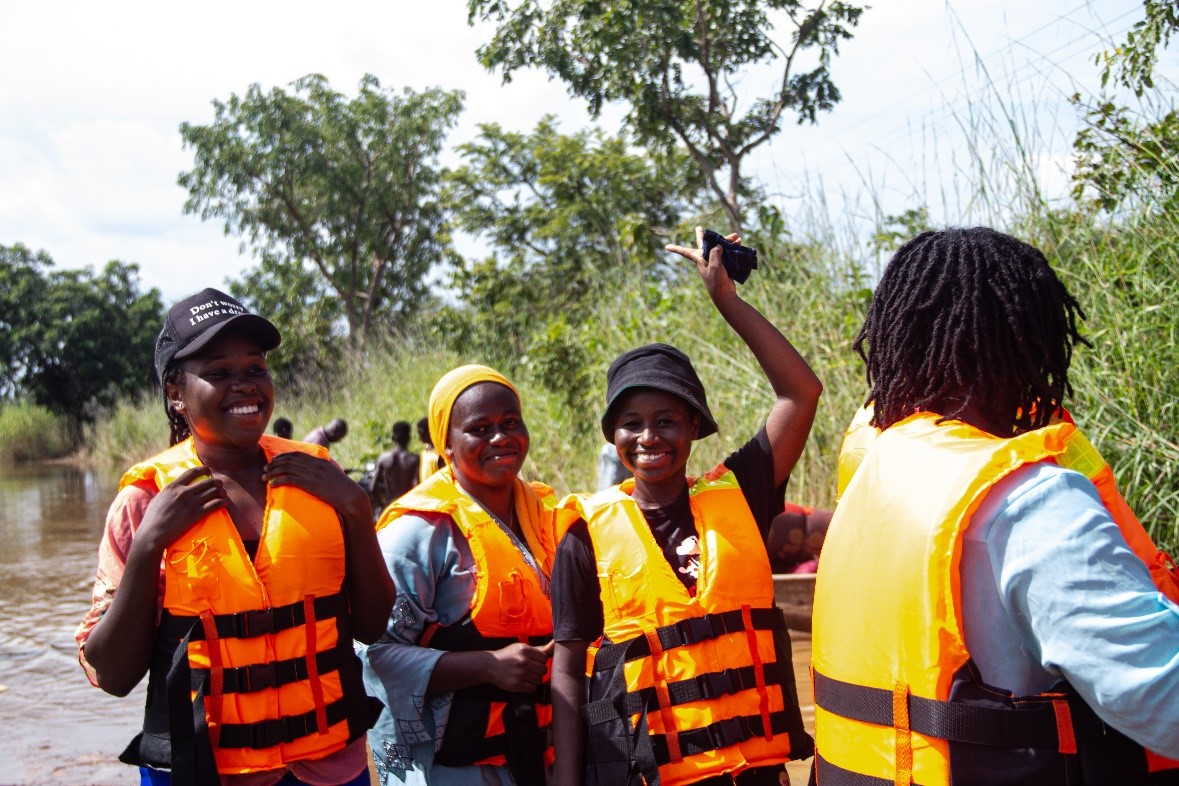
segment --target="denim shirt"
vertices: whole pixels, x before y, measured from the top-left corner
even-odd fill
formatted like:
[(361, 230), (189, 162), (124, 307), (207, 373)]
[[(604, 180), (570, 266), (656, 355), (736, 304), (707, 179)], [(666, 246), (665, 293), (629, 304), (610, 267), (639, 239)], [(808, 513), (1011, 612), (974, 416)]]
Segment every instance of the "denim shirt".
[(1157, 591), (1143, 562), (1133, 554), (1088, 478), (1048, 462), (1024, 466), (998, 483), (985, 498), (965, 531), (961, 565), (964, 628), (967, 646), (985, 682), (1023, 696), (1044, 691), (1065, 679), (1103, 720), (1143, 746), (1170, 758), (1179, 758), (1179, 608)]

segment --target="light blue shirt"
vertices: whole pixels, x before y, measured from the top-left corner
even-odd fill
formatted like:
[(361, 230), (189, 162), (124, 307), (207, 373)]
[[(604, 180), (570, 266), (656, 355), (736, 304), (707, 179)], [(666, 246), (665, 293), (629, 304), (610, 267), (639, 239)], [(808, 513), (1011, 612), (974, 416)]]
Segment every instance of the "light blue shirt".
[(1025, 466), (1005, 478), (988, 493), (965, 532), (961, 565), (963, 620), (967, 645), (984, 681), (1022, 695), (1036, 694), (1066, 680), (1104, 721), (1152, 751), (1179, 760), (1179, 608), (1157, 591), (1143, 562), (1133, 554), (1099, 498), (1093, 485), (1079, 473), (1048, 463)]
[(434, 756), (441, 744), (453, 701), (453, 694), (426, 697), (427, 686), (442, 651), (417, 645), (425, 628), (434, 621), (447, 626), (467, 617), (476, 587), (476, 569), (468, 544), (449, 516), (442, 515), (405, 515), (378, 532), (379, 546), (398, 593), (385, 634), (377, 642), (359, 649), (366, 689), (386, 704), (375, 726), (368, 734), (382, 786), (397, 784), (429, 784), (433, 786), (509, 786), (515, 782), (505, 767), (478, 766), (448, 767), (434, 763)]

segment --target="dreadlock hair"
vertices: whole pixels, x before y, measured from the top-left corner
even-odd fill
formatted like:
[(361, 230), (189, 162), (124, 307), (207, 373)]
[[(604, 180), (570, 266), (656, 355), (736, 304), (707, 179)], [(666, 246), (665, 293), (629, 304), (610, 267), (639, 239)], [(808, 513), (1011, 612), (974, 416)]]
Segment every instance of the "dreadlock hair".
[(877, 287), (865, 321), (853, 346), (866, 363), (866, 374), (874, 409), (873, 425), (883, 429), (920, 410), (933, 411), (948, 419), (956, 419), (974, 402), (1000, 425), (1010, 423), (1012, 433), (1045, 426), (1071, 390), (1067, 374), (1075, 344), (1088, 344), (1076, 327), (1085, 316), (1039, 250), (1014, 238), (986, 227), (924, 232), (902, 246), (891, 259)]
[(174, 363), (165, 370), (161, 386), (164, 408), (170, 427), (170, 445), (174, 445), (188, 438), (191, 433), (186, 419), (172, 405), (167, 396), (166, 388), (167, 384), (178, 384), (180, 373), (180, 363)]

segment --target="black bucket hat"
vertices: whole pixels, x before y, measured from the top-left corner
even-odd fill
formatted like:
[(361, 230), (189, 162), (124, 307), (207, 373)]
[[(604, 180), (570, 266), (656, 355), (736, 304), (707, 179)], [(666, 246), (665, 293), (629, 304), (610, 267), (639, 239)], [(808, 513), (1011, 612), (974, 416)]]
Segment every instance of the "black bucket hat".
[(281, 336), (276, 327), (268, 320), (249, 311), (236, 299), (216, 289), (208, 288), (178, 302), (169, 309), (155, 346), (154, 363), (157, 376), (162, 385), (164, 374), (173, 362), (195, 355), (225, 330), (231, 328), (246, 334), (258, 341), (263, 351), (272, 350), (280, 344)]
[(688, 356), (674, 347), (666, 344), (654, 343), (625, 352), (613, 361), (607, 372), (607, 403), (601, 419), (602, 432), (608, 442), (613, 443), (612, 410), (624, 392), (637, 388), (651, 388), (677, 396), (698, 412), (702, 418), (696, 440), (717, 433), (717, 426), (708, 406), (704, 388)]

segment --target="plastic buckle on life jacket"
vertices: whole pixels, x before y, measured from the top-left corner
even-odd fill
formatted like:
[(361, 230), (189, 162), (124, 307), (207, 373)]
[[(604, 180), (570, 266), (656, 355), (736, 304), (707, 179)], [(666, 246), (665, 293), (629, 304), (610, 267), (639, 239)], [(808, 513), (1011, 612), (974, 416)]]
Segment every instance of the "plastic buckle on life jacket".
[(306, 717), (300, 715), (262, 721), (251, 728), (251, 747), (258, 749), (267, 748), (283, 743), (289, 743), (310, 734), (315, 729), (309, 729)]
[(734, 745), (749, 739), (753, 736), (747, 725), (744, 717), (739, 716), (714, 723), (707, 727), (710, 741), (716, 750)]
[(715, 623), (720, 619), (712, 614), (700, 617), (693, 617), (682, 620), (676, 623), (685, 644), (691, 644), (712, 639), (724, 632), (722, 624), (721, 630), (717, 632)]
[(276, 686), (276, 672), (273, 663), (251, 664), (244, 671), (244, 692), (253, 692)]
[(697, 677), (697, 683), (701, 689), (702, 699), (713, 699), (735, 693), (739, 687), (740, 677), (735, 669), (730, 668), (719, 672), (713, 672)]
[(238, 638), (250, 638), (275, 633), (274, 617), (270, 609), (263, 610), (252, 610), (238, 613), (234, 615), (234, 635)]

